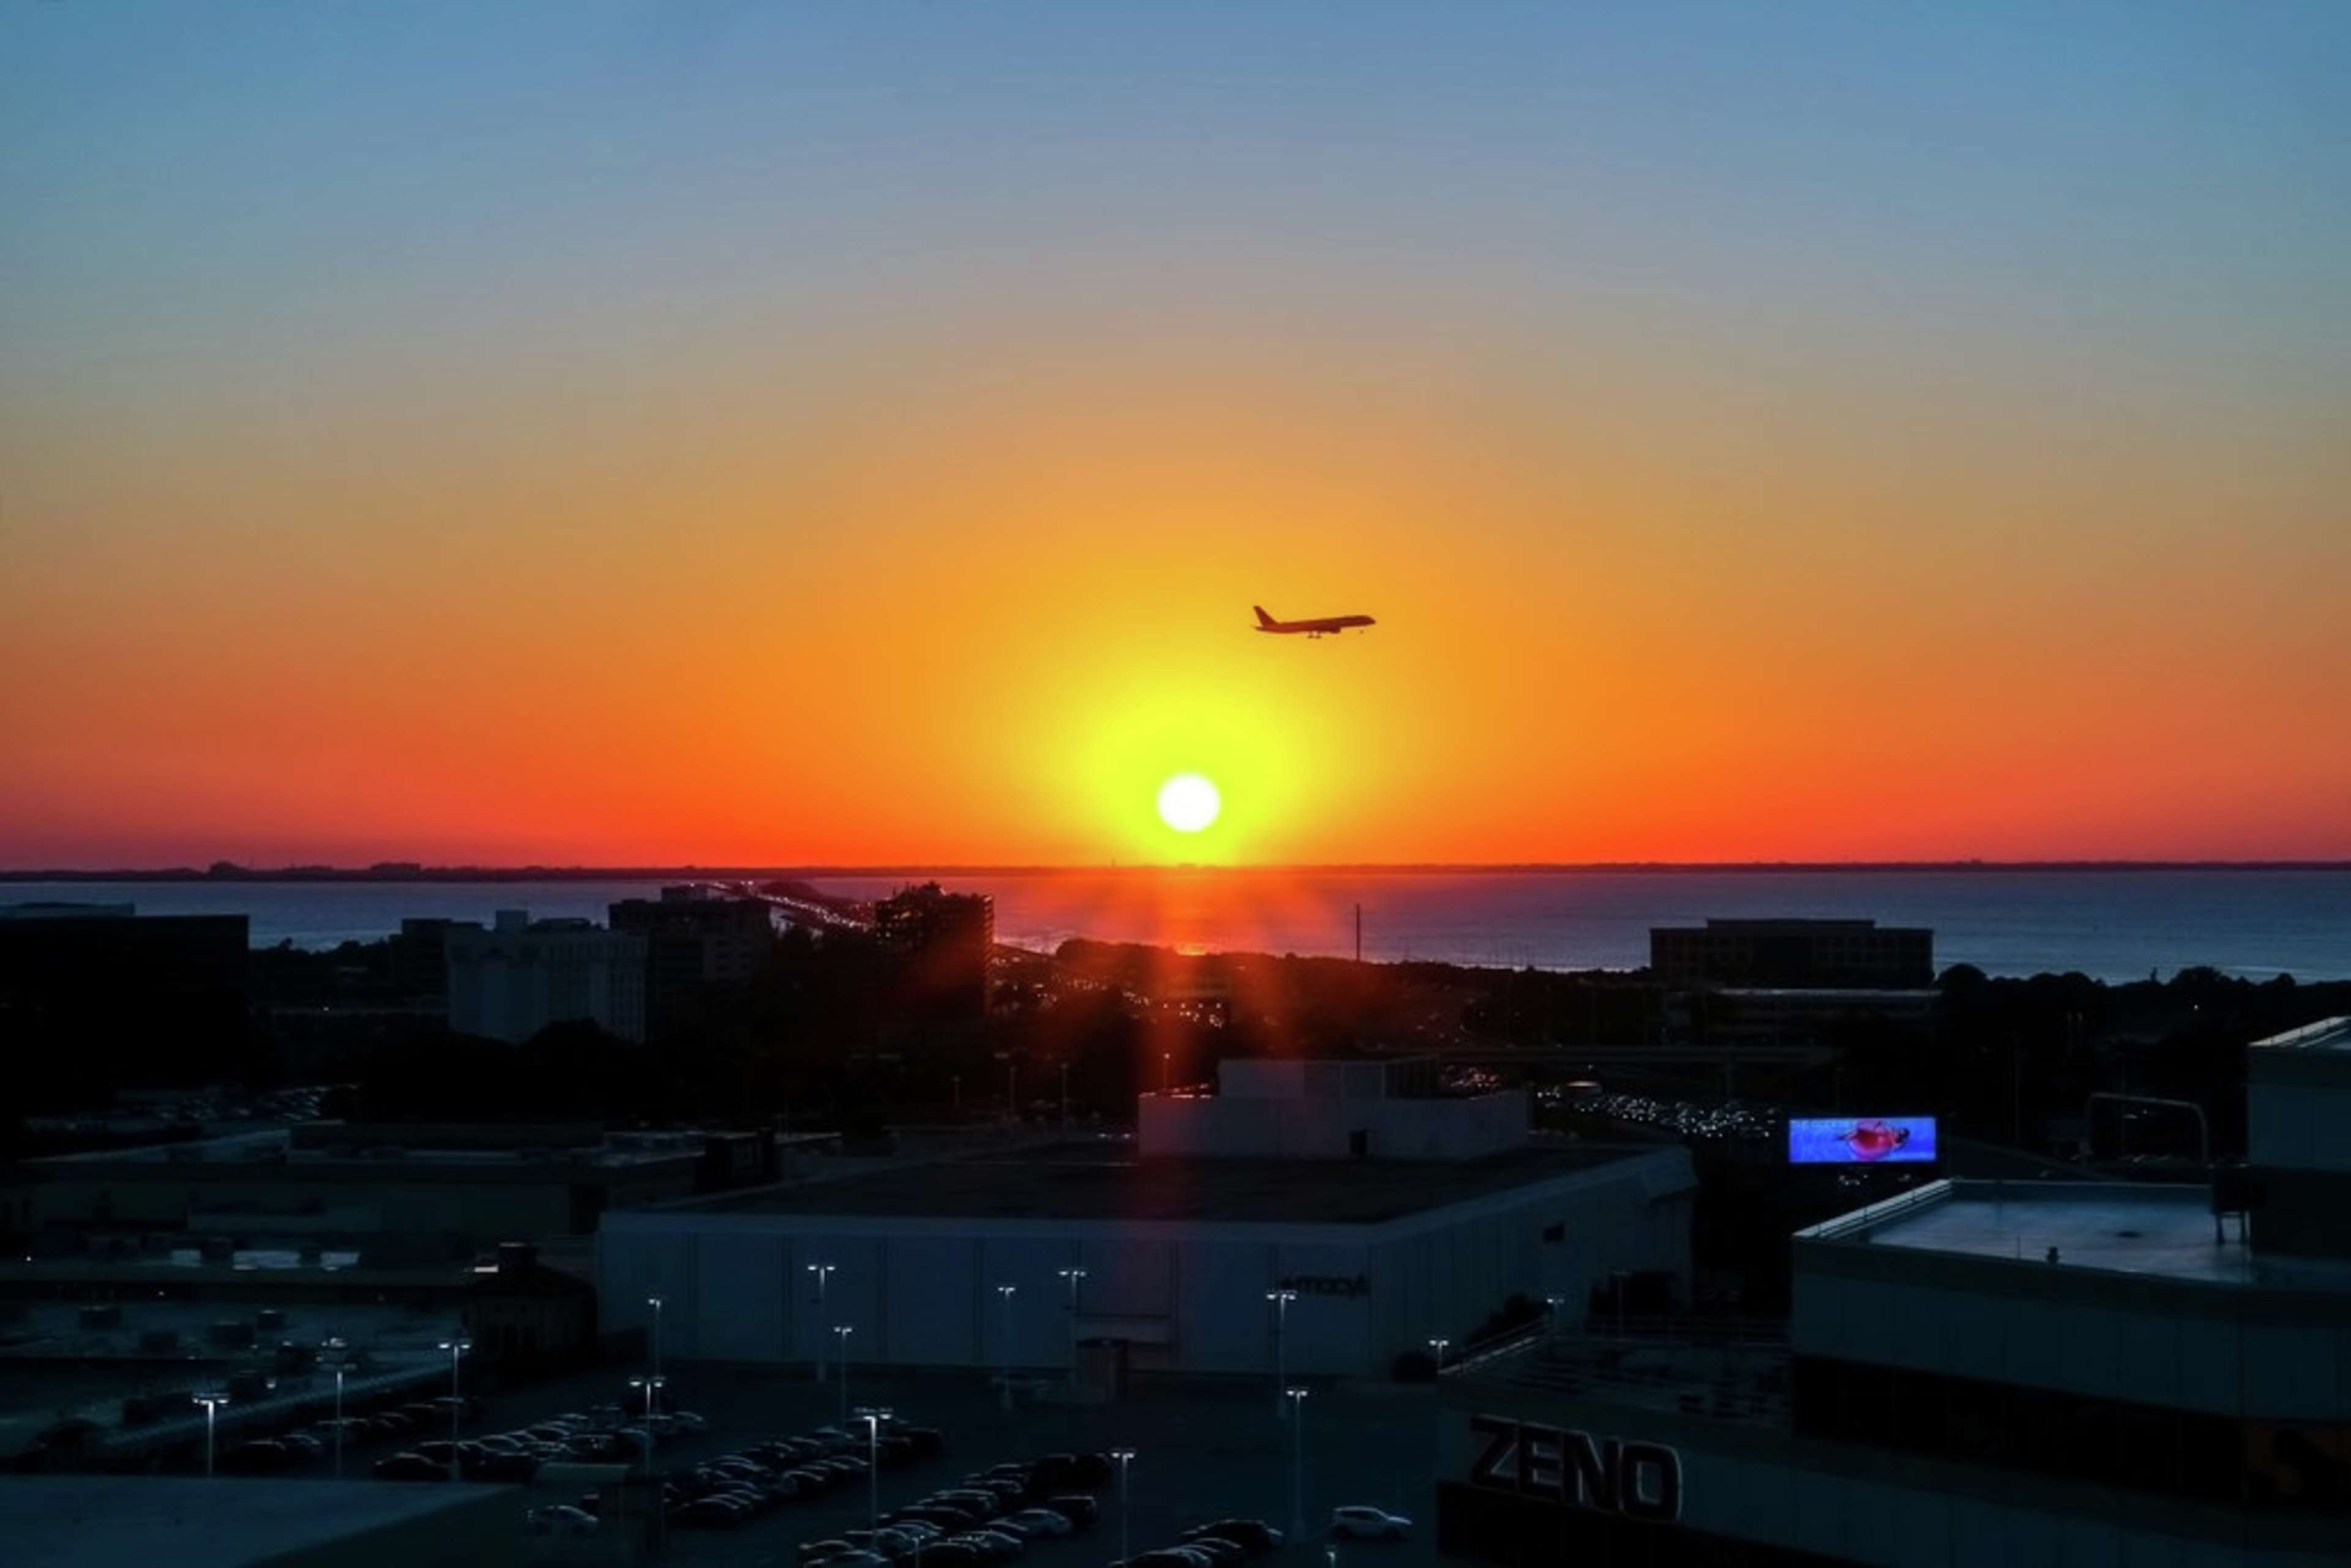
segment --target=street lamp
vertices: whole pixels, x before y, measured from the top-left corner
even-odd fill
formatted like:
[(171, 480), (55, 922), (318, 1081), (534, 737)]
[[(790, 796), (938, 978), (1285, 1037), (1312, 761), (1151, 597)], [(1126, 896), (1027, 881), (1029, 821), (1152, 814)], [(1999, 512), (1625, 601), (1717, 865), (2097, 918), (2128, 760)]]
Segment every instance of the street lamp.
[(463, 1408), (459, 1370), (460, 1357), (473, 1348), (470, 1340), (460, 1339), (440, 1343), (439, 1348), (450, 1352), (452, 1371), (452, 1452), (450, 1467), (452, 1480), (461, 1479), (460, 1458), (455, 1445), (458, 1441)]
[[(831, 1272), (835, 1271), (837, 1265), (828, 1262), (819, 1262), (807, 1265), (807, 1271), (815, 1277), (817, 1287), (816, 1303), (818, 1310), (817, 1315), (820, 1322), (823, 1322), (827, 1282)], [(825, 1376), (824, 1359), (820, 1354), (816, 1362), (816, 1381), (822, 1382)]]
[(1298, 1291), (1292, 1289), (1278, 1289), (1266, 1291), (1266, 1299), (1277, 1307), (1275, 1332), (1277, 1415), (1280, 1416), (1284, 1411), (1283, 1392), (1286, 1386), (1285, 1349), (1286, 1312), (1288, 1306), (1298, 1298)]
[(854, 1329), (850, 1325), (836, 1325), (831, 1328), (837, 1342), (839, 1364), (838, 1382), (841, 1419), (846, 1420), (848, 1416), (848, 1378), (847, 1361), (848, 1341)]
[(644, 1396), (643, 1448), (647, 1477), (652, 1477), (654, 1434), (651, 1423), (653, 1416), (657, 1393), (665, 1384), (665, 1379), (660, 1375), (631, 1377), (628, 1381), (631, 1389), (642, 1389)]
[(1000, 1374), (1003, 1406), (1008, 1409), (1012, 1406), (1011, 1363), (1011, 1325), (1010, 1313), (1013, 1297), (1017, 1291), (1017, 1285), (1008, 1283), (996, 1286), (1001, 1306), (999, 1343), (1001, 1370)]
[(335, 1436), (334, 1460), (336, 1479), (341, 1479), (343, 1471), (343, 1445), (344, 1441), (343, 1411), (347, 1343), (340, 1337), (331, 1337), (323, 1343), (322, 1348), (333, 1357), (329, 1364), (336, 1381), (334, 1432)]
[(1078, 1368), (1080, 1291), (1082, 1282), (1088, 1276), (1087, 1269), (1073, 1266), (1058, 1270), (1057, 1274), (1069, 1285), (1069, 1346), (1071, 1376), (1074, 1384)]
[(653, 1376), (658, 1382), (662, 1375), (662, 1358), (661, 1354), (663, 1299), (660, 1295), (651, 1295), (646, 1299), (653, 1313), (651, 1343)]
[(1564, 1303), (1564, 1298), (1555, 1293), (1544, 1297), (1547, 1310), (1546, 1336), (1556, 1339), (1559, 1328), (1560, 1315)]
[(1426, 1342), (1431, 1351), (1436, 1368), (1440, 1374), (1443, 1369), (1446, 1351), (1451, 1343), (1447, 1337), (1430, 1337)]
[(193, 1401), (204, 1406), (206, 1414), (205, 1438), (205, 1475), (209, 1479), (214, 1475), (214, 1436), (217, 1406), (229, 1402), (227, 1395), (197, 1393), (191, 1396)]
[(878, 1515), (878, 1429), (880, 1420), (892, 1418), (894, 1412), (888, 1407), (861, 1406), (855, 1413), (867, 1422), (869, 1428), (869, 1529), (876, 1531), (880, 1529)]
[(1120, 1549), (1120, 1562), (1123, 1563), (1129, 1559), (1129, 1503), (1128, 1471), (1131, 1462), (1136, 1456), (1133, 1448), (1113, 1448), (1109, 1455), (1119, 1465)]
[(1302, 1502), (1302, 1402), (1309, 1393), (1304, 1387), (1285, 1388), (1284, 1393), (1291, 1406), (1290, 1416), (1293, 1441), (1291, 1502), (1291, 1540), (1302, 1540), (1305, 1527)]
[(1163, 1051), (1162, 1056), (1163, 1060), (1162, 1088), (1163, 1093), (1167, 1092), (1171, 1085), (1172, 1065), (1172, 1051)]

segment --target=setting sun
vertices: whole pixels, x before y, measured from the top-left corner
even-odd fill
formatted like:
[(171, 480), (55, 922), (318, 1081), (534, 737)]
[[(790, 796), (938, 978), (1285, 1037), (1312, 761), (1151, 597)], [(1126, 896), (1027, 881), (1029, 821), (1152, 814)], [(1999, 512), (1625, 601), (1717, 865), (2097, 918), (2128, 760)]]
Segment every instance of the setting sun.
[(1161, 786), (1157, 798), (1157, 811), (1167, 826), (1179, 831), (1189, 833), (1202, 831), (1216, 821), (1221, 809), (1221, 798), (1215, 784), (1201, 774), (1186, 772), (1171, 777)]

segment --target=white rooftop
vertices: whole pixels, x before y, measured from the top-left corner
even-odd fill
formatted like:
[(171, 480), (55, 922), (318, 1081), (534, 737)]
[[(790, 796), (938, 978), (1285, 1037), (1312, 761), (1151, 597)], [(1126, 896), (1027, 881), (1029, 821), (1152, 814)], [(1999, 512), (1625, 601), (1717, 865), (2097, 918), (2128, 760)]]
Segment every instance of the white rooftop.
[(2297, 1285), (2351, 1288), (2351, 1269), (2324, 1261), (2258, 1258), (2247, 1245), (2234, 1218), (2216, 1227), (2207, 1186), (2172, 1184), (1944, 1181), (1797, 1232), (1799, 1239), (2009, 1261), (2023, 1266), (2097, 1270), (2220, 1284), (2273, 1282), (2290, 1275)]

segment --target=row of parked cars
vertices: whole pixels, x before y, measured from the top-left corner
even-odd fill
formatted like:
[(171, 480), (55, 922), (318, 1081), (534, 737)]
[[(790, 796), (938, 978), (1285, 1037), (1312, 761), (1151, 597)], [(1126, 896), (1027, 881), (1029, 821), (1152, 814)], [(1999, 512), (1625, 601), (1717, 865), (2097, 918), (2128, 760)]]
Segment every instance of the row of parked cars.
[(298, 1468), (332, 1455), (339, 1433), (345, 1452), (385, 1439), (450, 1430), (454, 1418), (479, 1412), (479, 1400), (444, 1395), (370, 1414), (318, 1419), (277, 1434), (239, 1442), (224, 1449), (217, 1462), (222, 1470), (237, 1473), (267, 1473)]
[(462, 1479), (491, 1481), (528, 1481), (543, 1463), (558, 1461), (632, 1462), (643, 1457), (648, 1435), (656, 1446), (707, 1430), (707, 1422), (692, 1411), (659, 1412), (630, 1421), (616, 1403), (580, 1413), (569, 1413), (520, 1427), (472, 1438), (435, 1438), (413, 1443), (371, 1467), (376, 1479), (404, 1480), (443, 1480), (451, 1479), (453, 1466)]
[(1102, 1454), (1056, 1453), (1030, 1461), (1008, 1461), (966, 1476), (960, 1485), (944, 1488), (883, 1514), (878, 1529), (845, 1531), (836, 1537), (803, 1544), (798, 1552), (800, 1568), (973, 1568), (1021, 1555), (1032, 1542), (1073, 1534), (1092, 1528), (1099, 1520), (1099, 1506), (1091, 1490), (1110, 1479), (1112, 1462)]
[(1284, 1532), (1259, 1520), (1234, 1518), (1201, 1523), (1184, 1531), (1173, 1544), (1140, 1552), (1111, 1568), (1220, 1568), (1244, 1558), (1270, 1552), (1283, 1545)]
[(828, 1425), (802, 1434), (773, 1437), (664, 1477), (661, 1488), (662, 1514), (666, 1521), (688, 1526), (726, 1528), (742, 1524), (766, 1511), (867, 1478), (871, 1462), (887, 1469), (909, 1465), (944, 1451), (944, 1436), (936, 1429), (887, 1416), (873, 1434)]

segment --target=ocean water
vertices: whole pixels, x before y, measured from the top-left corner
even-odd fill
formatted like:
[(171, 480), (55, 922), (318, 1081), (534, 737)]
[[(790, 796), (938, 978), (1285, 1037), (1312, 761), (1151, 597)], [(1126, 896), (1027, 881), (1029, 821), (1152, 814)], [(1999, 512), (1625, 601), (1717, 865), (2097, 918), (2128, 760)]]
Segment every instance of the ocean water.
[[(1277, 872), (1207, 870), (1055, 873), (940, 879), (946, 886), (994, 895), (998, 939), (1043, 949), (1074, 936), (1216, 950), (1350, 956), (1360, 905), (1364, 957), (1567, 968), (1637, 967), (1646, 962), (1648, 927), (1718, 917), (1839, 916), (1933, 928), (1938, 965), (1968, 961), (1997, 975), (2072, 970), (2116, 981), (2203, 964), (2251, 977), (2351, 978), (2351, 870), (1971, 870), (1858, 871)], [(255, 944), (320, 946), (386, 935), (409, 915), (486, 920), (498, 908), (528, 908), (534, 916), (603, 916), (608, 903), (653, 890), (653, 882), (552, 881), (486, 883), (0, 883), (0, 903), (57, 898), (133, 903), (144, 913), (246, 913)], [(892, 892), (908, 878), (819, 878), (826, 889), (865, 899)]]

